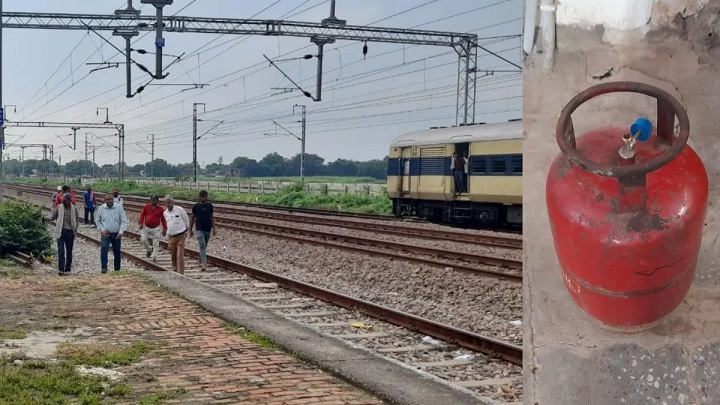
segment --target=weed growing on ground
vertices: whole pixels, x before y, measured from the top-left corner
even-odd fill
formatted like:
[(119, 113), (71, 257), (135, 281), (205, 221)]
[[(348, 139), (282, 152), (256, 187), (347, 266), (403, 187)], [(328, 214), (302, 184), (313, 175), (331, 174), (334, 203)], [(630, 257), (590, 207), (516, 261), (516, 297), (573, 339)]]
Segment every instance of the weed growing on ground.
[(239, 335), (251, 342), (256, 344), (261, 347), (273, 349), (280, 348), (266, 337), (259, 334), (255, 332), (243, 327), (239, 327), (230, 323), (225, 323), (224, 328), (231, 332)]
[(56, 352), (59, 358), (70, 364), (102, 367), (113, 366), (123, 366), (132, 364), (138, 362), (143, 355), (149, 353), (157, 347), (157, 344), (137, 342), (130, 345), (83, 344), (66, 343), (58, 345)]
[(29, 271), (16, 266), (5, 266), (2, 264), (0, 264), (0, 279), (19, 279), (27, 276), (33, 274)]
[(16, 328), (12, 329), (6, 328), (0, 326), (0, 340), (19, 340), (27, 338), (27, 331), (23, 329)]
[(0, 359), (0, 405), (47, 405), (75, 403), (90, 405), (101, 404), (104, 396), (117, 397), (123, 397), (128, 395), (132, 392), (132, 388), (125, 384), (113, 383), (102, 377), (89, 375), (83, 375), (77, 372), (72, 364), (66, 362), (50, 363), (39, 361), (24, 361), (20, 364), (14, 364), (12, 359), (5, 357)]
[(142, 398), (139, 403), (141, 405), (158, 405), (162, 404), (166, 400), (176, 399), (186, 393), (185, 389), (180, 388), (176, 390), (159, 392)]

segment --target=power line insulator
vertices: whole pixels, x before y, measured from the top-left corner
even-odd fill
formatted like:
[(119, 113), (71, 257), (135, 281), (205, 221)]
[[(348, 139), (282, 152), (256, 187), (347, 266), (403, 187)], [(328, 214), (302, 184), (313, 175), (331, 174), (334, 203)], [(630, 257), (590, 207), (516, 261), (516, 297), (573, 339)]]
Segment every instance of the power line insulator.
[(365, 42), (363, 48), (363, 55), (364, 59), (366, 58), (368, 50), (368, 47), (367, 42)]

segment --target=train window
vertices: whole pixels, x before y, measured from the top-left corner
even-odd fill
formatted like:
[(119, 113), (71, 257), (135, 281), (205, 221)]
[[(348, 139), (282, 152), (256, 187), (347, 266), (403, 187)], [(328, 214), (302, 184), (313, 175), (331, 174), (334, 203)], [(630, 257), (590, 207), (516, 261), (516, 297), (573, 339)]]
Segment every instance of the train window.
[(490, 174), (507, 174), (508, 170), (507, 166), (508, 160), (506, 156), (492, 156), (490, 159)]
[(471, 156), (470, 159), (470, 173), (474, 175), (484, 175), (488, 174), (488, 161), (487, 157), (483, 156)]
[(514, 155), (510, 157), (511, 163), (511, 171), (510, 169), (511, 174), (516, 175), (522, 175), (523, 171), (523, 160), (522, 155)]

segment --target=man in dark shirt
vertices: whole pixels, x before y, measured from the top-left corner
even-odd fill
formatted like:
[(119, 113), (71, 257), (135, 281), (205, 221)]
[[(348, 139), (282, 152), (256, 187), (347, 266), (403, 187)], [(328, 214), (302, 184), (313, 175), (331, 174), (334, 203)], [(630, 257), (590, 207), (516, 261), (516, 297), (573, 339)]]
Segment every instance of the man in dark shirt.
[(190, 236), (193, 237), (193, 230), (197, 230), (197, 235), (199, 251), (199, 259), (201, 271), (205, 271), (207, 267), (206, 249), (209, 241), (211, 232), (215, 236), (216, 230), (214, 223), (214, 211), (212, 203), (208, 202), (208, 192), (203, 190), (199, 192), (200, 202), (195, 204), (192, 208), (190, 224)]

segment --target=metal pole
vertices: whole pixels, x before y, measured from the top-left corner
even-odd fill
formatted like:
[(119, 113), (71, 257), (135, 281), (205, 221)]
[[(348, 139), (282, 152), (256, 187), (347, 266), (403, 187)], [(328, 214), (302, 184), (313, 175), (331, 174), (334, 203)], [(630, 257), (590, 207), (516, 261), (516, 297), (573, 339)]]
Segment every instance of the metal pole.
[[(4, 182), (5, 178), (4, 167), (3, 151), (5, 147), (4, 126), (4, 122), (0, 127), (0, 202), (2, 202), (4, 198)], [(2, 22), (3, 2), (4, 1), (0, 0), (0, 106), (2, 106), (2, 76), (3, 78), (2, 69), (3, 65), (2, 61), (3, 45), (2, 35), (3, 27)]]
[(131, 71), (132, 67), (131, 62), (131, 36), (125, 36), (126, 48), (126, 79), (126, 98), (131, 98), (133, 97), (131, 85)]
[(324, 46), (323, 42), (317, 44), (318, 48), (318, 52), (317, 59), (318, 57), (317, 68), (317, 75), (316, 92), (315, 101), (321, 101), (322, 80), (323, 68)]
[(43, 146), (43, 169), (45, 180), (49, 179), (48, 178), (48, 169), (47, 152), (48, 146), (47, 144)]
[[(302, 131), (301, 136), (299, 139), (301, 142), (300, 167), (300, 172), (301, 182), (304, 183), (305, 171), (305, 157), (306, 123), (306, 106), (297, 104), (293, 106), (293, 115), (295, 111), (295, 107), (301, 107), (302, 111), (302, 117), (301, 121), (302, 125)], [(296, 139), (298, 137), (291, 133)]]
[[(163, 23), (163, 10), (162, 6), (156, 6), (156, 69), (156, 73), (155, 78), (159, 80), (162, 79), (162, 74), (163, 70), (162, 65), (162, 49), (164, 46), (164, 40), (162, 35)], [(129, 57), (129, 51), (128, 53), (128, 59)]]
[(306, 130), (306, 107), (304, 104), (302, 107), (302, 123), (301, 146), (301, 182), (304, 183), (305, 173), (305, 166)]
[(467, 125), (470, 111), (469, 100), (469, 90), (471, 74), (470, 70), (471, 46), (474, 46), (467, 42), (464, 45), (466, 54), (465, 65), (465, 78), (464, 101), (465, 99), (464, 105), (463, 124)]
[(120, 179), (123, 180), (125, 179), (125, 161), (124, 157), (125, 149), (125, 142), (124, 125), (120, 125), (119, 132), (120, 142), (121, 146), (120, 153)]
[(154, 155), (155, 147), (155, 136), (154, 134), (150, 134), (151, 140), (151, 165), (150, 169), (151, 173), (151, 179), (154, 184), (154, 173), (155, 153)]
[(193, 179), (194, 183), (197, 183), (197, 103), (194, 103), (193, 106)]
[(92, 177), (95, 178), (95, 170), (94, 172), (95, 166), (95, 145), (93, 145), (92, 156)]
[(83, 172), (84, 175), (87, 175), (88, 154), (88, 140), (87, 136), (88, 134), (86, 131), (85, 135), (85, 139), (84, 158), (84, 163), (83, 165), (85, 170)]

